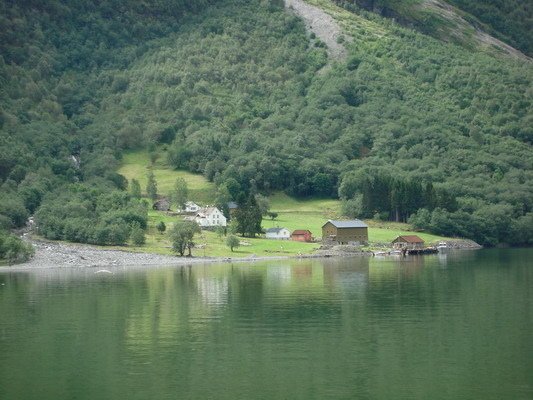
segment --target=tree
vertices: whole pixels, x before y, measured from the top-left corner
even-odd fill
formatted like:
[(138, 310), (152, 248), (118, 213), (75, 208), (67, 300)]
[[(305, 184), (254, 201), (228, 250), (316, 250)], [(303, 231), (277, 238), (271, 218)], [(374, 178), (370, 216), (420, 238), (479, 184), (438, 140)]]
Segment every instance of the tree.
[(183, 210), (188, 199), (188, 187), (187, 183), (184, 178), (180, 177), (176, 179), (174, 187), (174, 191), (171, 196), (173, 200), (179, 209)]
[(148, 179), (147, 183), (146, 190), (148, 197), (154, 201), (157, 199), (157, 183), (155, 179), (155, 177), (152, 171), (150, 171), (148, 175)]
[(145, 242), (145, 233), (144, 231), (138, 223), (134, 223), (132, 226), (131, 230), (130, 237), (132, 241), (135, 246), (141, 246), (146, 243)]
[(166, 228), (166, 226), (164, 222), (162, 221), (160, 221), (157, 225), (156, 227), (160, 234), (163, 234), (165, 232)]
[(256, 202), (254, 195), (250, 195), (247, 200), (243, 205), (242, 200), (239, 203), (239, 207), (235, 213), (235, 218), (237, 221), (237, 231), (244, 236), (248, 236), (253, 237), (257, 234), (262, 232), (261, 224), (262, 220), (262, 214), (260, 209)]
[(230, 218), (229, 208), (228, 207), (228, 203), (232, 200), (229, 192), (226, 186), (224, 185), (220, 185), (217, 190), (215, 200), (215, 204), (217, 208), (222, 211), (222, 212), (226, 218)]
[(226, 240), (226, 244), (230, 249), (233, 253), (235, 247), (236, 248), (239, 247), (240, 243), (239, 239), (236, 236), (232, 235), (228, 235), (227, 239)]
[(132, 198), (140, 199), (141, 197), (141, 188), (140, 184), (137, 179), (132, 179), (130, 183), (130, 194)]
[(255, 197), (256, 202), (263, 216), (267, 215), (270, 208), (270, 203), (269, 198), (260, 194), (256, 194)]
[(26, 261), (30, 259), (34, 254), (34, 250), (30, 243), (26, 243), (19, 238), (14, 235), (10, 234), (6, 231), (0, 230), (0, 260), (7, 260), (9, 264), (12, 264)]
[(222, 236), (226, 235), (226, 227), (222, 226), (217, 226), (215, 229), (215, 233), (216, 233), (218, 238), (222, 238)]
[(173, 250), (181, 255), (182, 257), (188, 248), (188, 256), (191, 256), (191, 250), (194, 245), (193, 239), (195, 234), (201, 232), (200, 227), (195, 222), (191, 221), (182, 221), (175, 224), (170, 232), (170, 236), (172, 243)]
[(149, 153), (150, 161), (151, 165), (154, 165), (159, 158), (159, 153), (153, 151)]
[(278, 216), (278, 213), (276, 212), (269, 212), (271, 211), (267, 212), (268, 217), (272, 218), (271, 219), (271, 220), (275, 220)]

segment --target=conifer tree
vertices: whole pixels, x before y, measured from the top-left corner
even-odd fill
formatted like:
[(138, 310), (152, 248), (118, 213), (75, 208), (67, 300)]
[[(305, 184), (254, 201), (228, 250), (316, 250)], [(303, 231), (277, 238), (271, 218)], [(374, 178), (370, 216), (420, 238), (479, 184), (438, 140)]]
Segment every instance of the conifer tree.
[(157, 199), (157, 183), (155, 179), (155, 177), (152, 171), (150, 171), (148, 175), (148, 179), (147, 183), (146, 190), (148, 197), (154, 201)]

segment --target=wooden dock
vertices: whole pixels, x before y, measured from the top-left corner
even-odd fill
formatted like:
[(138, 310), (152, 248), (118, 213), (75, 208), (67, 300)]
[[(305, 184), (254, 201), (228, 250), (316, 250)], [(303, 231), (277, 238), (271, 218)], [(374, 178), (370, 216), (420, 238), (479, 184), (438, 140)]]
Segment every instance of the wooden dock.
[(439, 250), (435, 247), (426, 247), (428, 248), (418, 249), (405, 249), (406, 254), (409, 255), (418, 255), (435, 254), (439, 252)]

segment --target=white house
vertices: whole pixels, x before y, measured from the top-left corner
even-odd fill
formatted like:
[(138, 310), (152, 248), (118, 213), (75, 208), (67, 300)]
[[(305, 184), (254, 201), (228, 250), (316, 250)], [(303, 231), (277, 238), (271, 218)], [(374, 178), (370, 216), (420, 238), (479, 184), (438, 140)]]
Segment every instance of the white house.
[(187, 201), (185, 204), (185, 212), (190, 213), (195, 213), (200, 211), (200, 206), (191, 201)]
[(268, 239), (286, 240), (290, 240), (291, 235), (289, 230), (285, 228), (281, 228), (277, 227), (279, 228), (270, 228), (266, 229), (265, 233), (266, 233), (265, 237)]
[(218, 208), (214, 207), (205, 207), (207, 208), (200, 209), (195, 218), (196, 223), (201, 227), (211, 227), (220, 226), (225, 227), (227, 224), (226, 218), (223, 214)]

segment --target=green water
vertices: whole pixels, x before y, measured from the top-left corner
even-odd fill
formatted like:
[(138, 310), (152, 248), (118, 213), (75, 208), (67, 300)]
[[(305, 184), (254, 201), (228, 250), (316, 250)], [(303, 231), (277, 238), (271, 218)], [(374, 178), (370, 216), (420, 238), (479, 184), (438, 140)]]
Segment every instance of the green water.
[(94, 269), (54, 269), (25, 272), (0, 272), (0, 399), (334, 399), (533, 399), (533, 249), (467, 251), (408, 259), (372, 259), (314, 260), (166, 268), (113, 269), (113, 274), (96, 274)]

